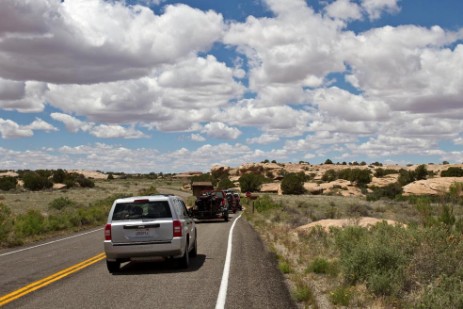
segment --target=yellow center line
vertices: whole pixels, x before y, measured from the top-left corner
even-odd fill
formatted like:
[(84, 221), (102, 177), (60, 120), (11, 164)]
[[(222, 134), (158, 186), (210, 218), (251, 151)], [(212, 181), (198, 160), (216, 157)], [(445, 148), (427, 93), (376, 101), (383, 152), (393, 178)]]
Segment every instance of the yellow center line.
[(67, 276), (91, 265), (105, 259), (105, 253), (101, 253), (97, 255), (84, 261), (62, 270), (52, 275), (34, 282), (23, 287), (15, 291), (0, 297), (0, 307), (41, 288), (46, 286)]

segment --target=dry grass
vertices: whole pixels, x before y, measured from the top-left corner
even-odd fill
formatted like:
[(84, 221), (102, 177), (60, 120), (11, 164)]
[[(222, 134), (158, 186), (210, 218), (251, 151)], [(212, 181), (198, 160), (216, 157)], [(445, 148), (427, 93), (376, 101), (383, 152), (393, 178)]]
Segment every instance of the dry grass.
[(153, 186), (156, 187), (169, 188), (181, 190), (181, 183), (162, 180), (142, 179), (115, 179), (111, 180), (95, 180), (95, 188), (75, 188), (60, 190), (36, 191), (0, 192), (0, 202), (10, 208), (13, 214), (21, 214), (25, 213), (29, 210), (37, 210), (43, 213), (47, 213), (50, 202), (58, 198), (67, 198), (81, 205), (88, 205), (96, 201), (101, 200), (116, 194), (138, 195), (142, 190), (146, 190)]

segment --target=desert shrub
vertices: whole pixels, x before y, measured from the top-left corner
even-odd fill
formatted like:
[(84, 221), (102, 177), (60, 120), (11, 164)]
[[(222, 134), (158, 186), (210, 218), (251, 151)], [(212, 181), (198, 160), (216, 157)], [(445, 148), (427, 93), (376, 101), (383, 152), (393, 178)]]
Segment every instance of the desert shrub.
[(259, 190), (264, 180), (263, 181), (264, 176), (256, 174), (250, 173), (249, 174), (245, 174), (241, 176), (239, 180), (241, 192), (255, 192)]
[(308, 272), (312, 272), (318, 274), (332, 274), (336, 273), (335, 268), (337, 268), (326, 259), (322, 257), (318, 257), (309, 264), (306, 270)]
[(55, 171), (54, 170), (52, 178), (54, 183), (63, 183), (66, 177), (66, 173), (63, 169), (59, 169)]
[(220, 190), (226, 189), (234, 187), (234, 185), (232, 181), (227, 177), (225, 178), (223, 178), (218, 182), (217, 189)]
[(323, 174), (321, 179), (325, 182), (329, 182), (333, 181), (337, 179), (337, 174), (335, 170), (333, 169), (329, 169)]
[(254, 203), (255, 210), (258, 212), (265, 212), (274, 209), (282, 208), (282, 207), (281, 203), (275, 203), (269, 196), (265, 195), (260, 197), (259, 197)]
[(0, 203), (0, 245), (6, 244), (7, 242), (8, 236), (12, 230), (13, 226), (13, 221), (11, 213), (11, 211), (7, 206)]
[(400, 169), (399, 172), (399, 174), (398, 181), (401, 186), (404, 186), (414, 181), (415, 179), (415, 172), (413, 171), (408, 171), (404, 169)]
[(324, 163), (324, 164), (328, 165), (333, 164), (332, 160), (330, 159), (326, 159)]
[(371, 182), (371, 171), (368, 169), (352, 169), (350, 172), (350, 179), (347, 179), (353, 182), (356, 182), (358, 186), (363, 186)]
[(354, 217), (369, 216), (370, 206), (366, 204), (362, 203), (357, 203), (353, 204), (349, 204), (347, 208), (346, 212), (349, 216)]
[(426, 287), (423, 297), (415, 307), (415, 308), (420, 309), (426, 309), (430, 308), (434, 309), (447, 308), (463, 308), (463, 283), (461, 279), (457, 277), (453, 276), (449, 277), (444, 275), (445, 276), (440, 276), (436, 283), (436, 284)]
[(305, 192), (304, 186), (305, 176), (303, 173), (290, 173), (286, 175), (285, 176), (281, 183), (281, 187), (283, 194), (293, 194), (297, 195), (302, 194)]
[(86, 178), (82, 176), (82, 177), (77, 178), (76, 180), (79, 185), (84, 188), (93, 188), (95, 185), (94, 181), (90, 179)]
[(297, 302), (312, 302), (314, 297), (312, 292), (306, 284), (305, 284), (303, 280), (297, 280), (295, 286), (295, 288), (292, 294), (294, 298)]
[(450, 167), (446, 170), (441, 172), (441, 177), (463, 177), (463, 169), (460, 167)]
[(353, 293), (352, 292), (349, 288), (344, 286), (340, 286), (334, 290), (330, 293), (330, 300), (334, 305), (347, 307), (349, 304), (352, 298)]
[(144, 196), (152, 195), (156, 194), (160, 193), (159, 192), (156, 187), (152, 185), (148, 188), (145, 188), (141, 189), (138, 191), (139, 195)]
[(289, 274), (291, 271), (291, 267), (289, 263), (285, 260), (283, 260), (279, 262), (278, 265), (279, 270), (284, 274)]
[(426, 179), (428, 175), (428, 171), (426, 165), (422, 164), (423, 165), (419, 165), (415, 170), (415, 180), (421, 180)]
[[(336, 243), (340, 251), (341, 258), (340, 262), (346, 282), (353, 284), (358, 283), (365, 283), (370, 291), (378, 295), (398, 295), (405, 284), (404, 269), (409, 258), (407, 248), (401, 240), (403, 237), (402, 232), (404, 229), (397, 227), (390, 226), (385, 223), (381, 223), (370, 229), (370, 231), (364, 228), (356, 227), (349, 227), (343, 230), (339, 230), (336, 236)], [(393, 278), (393, 281), (387, 279)]]
[(66, 207), (75, 205), (75, 202), (70, 199), (66, 197), (60, 197), (51, 201), (48, 206), (49, 206), (50, 209), (61, 210)]
[(383, 187), (373, 187), (371, 188), (372, 192), (368, 193), (367, 193), (366, 197), (368, 201), (375, 201), (380, 199), (384, 197), (391, 199), (395, 199), (395, 198), (403, 193), (403, 189), (401, 185), (400, 184), (396, 182)]
[(390, 169), (376, 168), (374, 174), (375, 177), (379, 178), (392, 174), (396, 174), (399, 172), (393, 169)]
[(21, 237), (27, 237), (41, 234), (46, 231), (46, 227), (45, 218), (39, 211), (35, 210), (29, 210), (26, 214), (22, 214), (17, 216), (14, 223), (14, 230), (15, 234)]
[(50, 188), (54, 185), (52, 183), (47, 177), (43, 176), (36, 172), (26, 172), (22, 177), (22, 178), (24, 182), (24, 187), (30, 190), (35, 191), (41, 190), (44, 189)]
[(6, 177), (0, 177), (0, 190), (7, 191), (11, 190), (16, 188), (17, 182), (17, 181), (16, 177), (8, 176), (4, 176)]

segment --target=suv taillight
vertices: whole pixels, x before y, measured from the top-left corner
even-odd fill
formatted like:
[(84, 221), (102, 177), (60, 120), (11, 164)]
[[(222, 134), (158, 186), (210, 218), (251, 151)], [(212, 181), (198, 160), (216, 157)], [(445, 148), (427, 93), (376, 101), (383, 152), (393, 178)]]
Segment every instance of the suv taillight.
[(182, 235), (182, 224), (180, 220), (173, 220), (173, 237), (181, 237)]
[(111, 240), (111, 224), (106, 224), (105, 227), (104, 231), (105, 239), (106, 240)]

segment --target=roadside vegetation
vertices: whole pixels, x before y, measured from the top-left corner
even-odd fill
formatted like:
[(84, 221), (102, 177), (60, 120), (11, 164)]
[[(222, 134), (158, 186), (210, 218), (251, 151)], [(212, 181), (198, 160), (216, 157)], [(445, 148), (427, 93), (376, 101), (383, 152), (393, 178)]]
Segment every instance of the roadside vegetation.
[[(463, 308), (463, 265), (461, 258), (463, 254), (463, 207), (461, 198), (462, 184), (455, 183), (448, 194), (436, 197), (402, 197), (399, 193), (395, 199), (382, 199), (367, 202), (364, 198), (351, 198), (331, 196), (295, 195), (291, 196), (263, 195), (247, 205), (246, 218), (260, 234), (269, 247), (277, 255), (280, 269), (291, 282), (293, 297), (301, 307), (324, 308)], [(344, 227), (325, 228), (321, 226), (302, 228), (306, 224), (324, 219), (334, 219), (347, 218), (354, 224)], [(360, 217), (370, 217), (395, 220), (397, 225), (388, 224), (384, 221), (368, 228), (356, 225)]]
[[(117, 198), (138, 195), (146, 195), (158, 193), (158, 186), (165, 188), (171, 187), (177, 189), (181, 187), (180, 183), (164, 177), (159, 178), (148, 175), (144, 177), (124, 177), (120, 175), (104, 180), (97, 180), (85, 178), (81, 175), (58, 177), (58, 181), (69, 179), (73, 185), (60, 190), (51, 190), (48, 185), (43, 186), (38, 190), (39, 185), (48, 182), (55, 183), (55, 178), (52, 173), (46, 174), (26, 171), (18, 177), (0, 177), (0, 248), (12, 247), (55, 236), (69, 234), (103, 225), (106, 221), (108, 213), (113, 201)], [(18, 181), (24, 181), (24, 186), (29, 176), (34, 186), (27, 188), (18, 186)]]

